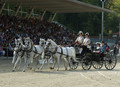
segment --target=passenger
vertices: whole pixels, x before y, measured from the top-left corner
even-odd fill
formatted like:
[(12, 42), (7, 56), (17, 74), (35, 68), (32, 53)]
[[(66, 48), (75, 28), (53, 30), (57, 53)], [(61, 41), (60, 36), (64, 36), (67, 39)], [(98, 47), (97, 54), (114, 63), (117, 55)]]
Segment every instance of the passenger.
[(100, 52), (100, 45), (101, 44), (97, 43), (96, 51), (99, 52)]
[(90, 47), (91, 49), (90, 45), (90, 41), (91, 42), (89, 37), (89, 33), (87, 33), (89, 32), (85, 33), (85, 38), (83, 42), (83, 47), (82, 45), (83, 50), (81, 54), (83, 55), (85, 53), (90, 52)]
[(100, 49), (100, 53), (102, 53), (106, 52), (106, 46), (103, 40), (101, 43)]
[(83, 46), (89, 46), (91, 41), (90, 40), (88, 31), (86, 34), (85, 32), (85, 38), (83, 42)]
[(101, 42), (100, 51), (100, 56), (102, 59), (103, 61), (104, 54), (106, 51), (106, 46), (104, 42), (104, 41)]

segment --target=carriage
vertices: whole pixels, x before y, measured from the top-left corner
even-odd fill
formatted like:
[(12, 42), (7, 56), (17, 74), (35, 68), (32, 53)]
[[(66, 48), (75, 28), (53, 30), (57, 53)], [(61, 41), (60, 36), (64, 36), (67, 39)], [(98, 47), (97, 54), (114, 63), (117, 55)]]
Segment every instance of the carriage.
[[(54, 69), (56, 62), (58, 66), (57, 70), (59, 70), (60, 59), (63, 59), (64, 61), (65, 70), (67, 70), (67, 66), (69, 63), (70, 68), (74, 70), (75, 68), (76, 70), (80, 62), (82, 64), (82, 68), (85, 70), (89, 70), (91, 67), (92, 66), (96, 69), (101, 69), (105, 64), (105, 68), (108, 70), (112, 70), (116, 66), (117, 60), (116, 55), (115, 55), (113, 50), (110, 50), (105, 53), (103, 57), (101, 57), (99, 53), (95, 51), (95, 52), (90, 50), (86, 48), (87, 50), (87, 51), (82, 53), (81, 55), (79, 52), (79, 48), (81, 47), (62, 47), (56, 44), (53, 40), (49, 39), (46, 42), (46, 44), (43, 45), (43, 43), (45, 43), (45, 40), (40, 40), (40, 45), (33, 45), (33, 43), (31, 39), (30, 38), (26, 38), (25, 41), (25, 47), (24, 46), (21, 39), (19, 39), (15, 41), (18, 46), (16, 46), (21, 54), (17, 55), (18, 53), (19, 52), (16, 52), (17, 54), (14, 55), (13, 60), (15, 63), (14, 68), (13, 66), (13, 71), (15, 71), (16, 66), (20, 59), (23, 54), (22, 55), (23, 51), (24, 53), (25, 60), (24, 67), (23, 71), (25, 71), (27, 63), (26, 60), (27, 62), (27, 54), (30, 54), (29, 59), (28, 65), (33, 61), (33, 57), (36, 61), (36, 65), (34, 66), (34, 70), (36, 69), (38, 64), (39, 58), (44, 58), (44, 51), (45, 49), (45, 56), (49, 56), (46, 58), (52, 58), (53, 62), (53, 65), (51, 69), (53, 69), (53, 67)], [(26, 50), (22, 50), (21, 47), (24, 47), (24, 49), (26, 49), (26, 46), (28, 50), (26, 52)], [(39, 68), (42, 69), (43, 66), (45, 61), (43, 61), (43, 65)], [(19, 56), (18, 57), (17, 59), (16, 62), (15, 61), (16, 56)], [(48, 54), (46, 52), (47, 52), (51, 55), (46, 55)]]
[(106, 51), (103, 55), (103, 57), (101, 57), (100, 53), (96, 51), (92, 51), (88, 49), (88, 51), (81, 55), (78, 51), (79, 47), (75, 47), (76, 51), (76, 58), (78, 61), (79, 62), (74, 62), (71, 58), (70, 67), (72, 69), (77, 69), (77, 68), (80, 62), (82, 64), (82, 68), (85, 70), (89, 70), (91, 67), (92, 66), (96, 69), (101, 69), (103, 66), (104, 65), (107, 70), (111, 70), (115, 68), (113, 67), (115, 67), (117, 62), (117, 58), (116, 55), (115, 55), (113, 50)]

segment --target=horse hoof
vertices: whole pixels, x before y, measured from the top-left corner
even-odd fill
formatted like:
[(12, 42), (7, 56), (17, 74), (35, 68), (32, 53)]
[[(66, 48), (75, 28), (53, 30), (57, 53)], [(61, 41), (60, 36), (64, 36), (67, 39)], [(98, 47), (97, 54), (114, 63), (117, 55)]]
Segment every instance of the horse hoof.
[(50, 67), (50, 69), (55, 69), (52, 67)]
[(32, 70), (31, 66), (30, 69), (31, 70)]
[(67, 71), (67, 69), (64, 70)]
[(25, 72), (25, 70), (22, 71)]
[(12, 70), (13, 73), (15, 70)]

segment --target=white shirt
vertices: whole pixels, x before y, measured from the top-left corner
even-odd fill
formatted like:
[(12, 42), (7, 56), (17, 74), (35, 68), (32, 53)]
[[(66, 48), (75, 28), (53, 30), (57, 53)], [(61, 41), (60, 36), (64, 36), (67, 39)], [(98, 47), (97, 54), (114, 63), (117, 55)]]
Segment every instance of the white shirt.
[(78, 36), (75, 42), (78, 41), (79, 44), (82, 44), (84, 39), (84, 37), (83, 36), (79, 36), (79, 38)]
[(88, 46), (90, 43), (91, 42), (89, 38), (85, 38), (83, 42), (83, 45)]

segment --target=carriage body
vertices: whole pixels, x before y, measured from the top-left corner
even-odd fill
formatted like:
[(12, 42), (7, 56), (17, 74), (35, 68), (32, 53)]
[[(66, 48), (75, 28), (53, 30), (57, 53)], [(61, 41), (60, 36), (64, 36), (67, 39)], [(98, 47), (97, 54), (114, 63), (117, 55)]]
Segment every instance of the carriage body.
[[(100, 53), (98, 52), (100, 51), (92, 51), (88, 49), (85, 53), (80, 54), (79, 50), (80, 48), (79, 47), (75, 47), (76, 53), (76, 58), (79, 62), (80, 63), (82, 63), (82, 68), (85, 70), (89, 70), (91, 67), (92, 66), (96, 69), (101, 69), (103, 66), (104, 65), (107, 70), (111, 70), (114, 69), (115, 65), (116, 67), (117, 60), (116, 55), (115, 55), (113, 50), (106, 51), (106, 52), (102, 54)], [(74, 62), (75, 68), (74, 68), (75, 70), (78, 66), (78, 63), (75, 63)]]

